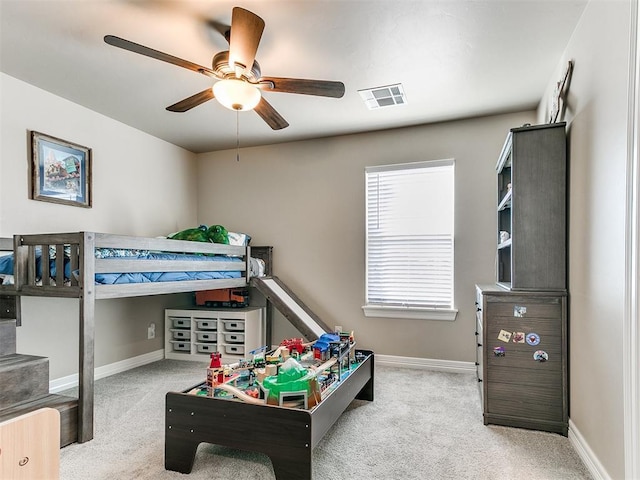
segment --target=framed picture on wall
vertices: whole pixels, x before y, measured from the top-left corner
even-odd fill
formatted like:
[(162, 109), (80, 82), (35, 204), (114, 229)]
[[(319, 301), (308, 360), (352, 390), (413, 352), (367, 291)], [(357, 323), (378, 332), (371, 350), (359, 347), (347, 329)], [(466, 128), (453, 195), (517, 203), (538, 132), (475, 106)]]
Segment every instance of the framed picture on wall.
[(91, 171), (92, 153), (90, 148), (79, 145), (35, 131), (31, 131), (31, 175), (30, 198), (37, 200), (68, 205), (91, 208), (91, 184), (92, 176)]

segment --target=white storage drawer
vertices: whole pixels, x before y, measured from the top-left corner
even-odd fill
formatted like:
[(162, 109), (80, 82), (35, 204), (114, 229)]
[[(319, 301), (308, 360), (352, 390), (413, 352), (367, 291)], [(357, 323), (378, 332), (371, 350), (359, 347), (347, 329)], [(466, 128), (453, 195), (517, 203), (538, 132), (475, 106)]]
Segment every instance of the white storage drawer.
[(196, 348), (198, 353), (209, 353), (216, 352), (217, 350), (217, 345), (213, 343), (196, 343)]
[(203, 319), (197, 318), (193, 320), (195, 320), (197, 330), (207, 330), (216, 331), (217, 329), (217, 319)]
[(227, 343), (244, 343), (244, 341), (245, 337), (243, 333), (225, 333), (224, 336), (224, 341)]
[(170, 343), (172, 344), (172, 348), (174, 351), (185, 352), (190, 352), (191, 348), (191, 346), (190, 342), (171, 341)]
[(235, 355), (243, 355), (244, 353), (244, 346), (240, 345), (225, 345), (225, 353)]
[(180, 328), (189, 329), (191, 325), (191, 319), (188, 317), (171, 317), (172, 325), (175, 328)]
[(188, 340), (191, 338), (191, 334), (190, 330), (178, 329), (173, 329), (171, 330), (172, 334), (172, 338), (176, 340)]
[(166, 309), (164, 313), (164, 344), (165, 358), (172, 359), (209, 362), (211, 353), (218, 352), (223, 356), (223, 362), (231, 364), (245, 357), (248, 352), (256, 350), (265, 345), (266, 341), (266, 321), (264, 307), (221, 308), (187, 307), (181, 308)]
[(223, 320), (223, 325), (225, 330), (228, 331), (244, 331), (245, 329), (245, 325), (243, 321), (231, 320)]
[(202, 332), (195, 332), (196, 337), (196, 341), (201, 342), (216, 342), (217, 340), (217, 333), (209, 331), (204, 331)]

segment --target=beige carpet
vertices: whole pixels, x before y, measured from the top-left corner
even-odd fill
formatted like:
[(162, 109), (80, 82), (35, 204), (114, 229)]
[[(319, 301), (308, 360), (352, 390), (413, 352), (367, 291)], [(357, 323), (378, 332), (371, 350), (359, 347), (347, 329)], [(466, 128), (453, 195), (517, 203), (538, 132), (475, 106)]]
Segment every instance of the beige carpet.
[[(314, 451), (314, 480), (339, 480), (510, 479), (590, 479), (588, 472), (566, 438), (560, 435), (513, 428), (483, 425), (475, 375), (377, 366), (374, 402), (354, 401)], [(87, 443), (71, 445), (61, 450), (61, 480), (103, 479), (108, 480), (134, 479), (141, 480), (184, 479), (199, 480), (270, 480), (275, 478), (269, 459), (263, 455), (204, 444), (199, 446), (192, 474), (186, 475), (164, 470), (164, 396), (167, 391), (180, 391), (204, 379), (206, 364), (165, 360), (96, 381), (95, 439)]]

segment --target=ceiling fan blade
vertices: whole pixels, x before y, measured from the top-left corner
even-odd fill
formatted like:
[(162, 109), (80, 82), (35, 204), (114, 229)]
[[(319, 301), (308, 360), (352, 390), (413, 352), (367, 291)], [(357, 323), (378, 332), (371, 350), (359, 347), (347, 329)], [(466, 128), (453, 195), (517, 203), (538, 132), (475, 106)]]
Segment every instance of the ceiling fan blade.
[(179, 66), (205, 75), (211, 77), (216, 78), (214, 73), (211, 69), (188, 61), (159, 51), (113, 35), (105, 35), (104, 40), (107, 44), (127, 50), (136, 53)]
[(230, 26), (221, 22), (214, 20), (209, 20), (207, 23), (209, 27), (210, 27), (225, 38), (225, 39), (229, 44), (230, 36)]
[(279, 130), (288, 127), (289, 125), (287, 121), (262, 97), (260, 101), (254, 109), (259, 116), (274, 130)]
[(304, 79), (269, 77), (261, 77), (258, 81), (258, 87), (264, 90), (269, 91), (300, 94), (321, 96), (337, 98), (341, 98), (345, 92), (345, 87), (342, 82)]
[(205, 90), (189, 97), (170, 106), (165, 109), (173, 112), (185, 112), (205, 102), (214, 98), (213, 90), (209, 88)]
[(240, 64), (246, 69), (250, 71), (254, 62), (259, 43), (265, 26), (264, 20), (253, 13), (240, 7), (234, 7), (232, 11), (232, 16), (231, 29), (229, 43), (230, 43), (229, 50), (230, 63), (235, 64)]

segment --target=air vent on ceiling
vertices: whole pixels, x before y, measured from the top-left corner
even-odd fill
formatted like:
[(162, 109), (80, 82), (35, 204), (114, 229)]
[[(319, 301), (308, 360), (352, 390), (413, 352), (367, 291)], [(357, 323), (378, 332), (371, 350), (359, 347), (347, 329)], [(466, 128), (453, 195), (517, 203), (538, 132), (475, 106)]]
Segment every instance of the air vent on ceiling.
[(369, 109), (374, 109), (399, 105), (403, 105), (407, 103), (403, 88), (401, 84), (395, 84), (386, 86), (372, 88), (358, 91), (363, 100)]

